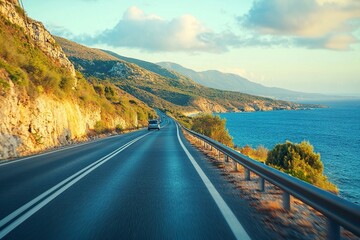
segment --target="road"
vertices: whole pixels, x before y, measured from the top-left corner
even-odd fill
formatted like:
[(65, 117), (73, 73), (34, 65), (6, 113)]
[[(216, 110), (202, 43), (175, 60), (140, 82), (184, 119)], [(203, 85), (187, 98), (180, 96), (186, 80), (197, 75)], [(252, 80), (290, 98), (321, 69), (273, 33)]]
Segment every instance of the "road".
[(265, 231), (251, 214), (245, 201), (241, 199), (236, 189), (222, 177), (219, 171), (213, 166), (195, 149), (188, 143), (172, 120), (166, 118), (160, 131), (141, 130), (67, 148), (44, 154), (0, 164), (0, 238), (7, 239), (272, 239), (271, 235)]

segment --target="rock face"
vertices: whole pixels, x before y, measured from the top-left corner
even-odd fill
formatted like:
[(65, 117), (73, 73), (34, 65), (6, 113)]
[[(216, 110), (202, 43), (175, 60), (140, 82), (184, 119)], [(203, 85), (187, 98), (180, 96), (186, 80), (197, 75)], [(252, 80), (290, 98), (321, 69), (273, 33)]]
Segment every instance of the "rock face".
[[(32, 100), (25, 94), (18, 91), (11, 80), (7, 80), (10, 87), (6, 95), (0, 95), (0, 102), (5, 104), (0, 104), (0, 159), (3, 159), (20, 156), (44, 150), (45, 149), (87, 139), (87, 135), (91, 129), (94, 129), (95, 124), (101, 120), (101, 108), (89, 105), (83, 107), (76, 103), (69, 100), (58, 101), (50, 96), (42, 95)], [(135, 115), (131, 123), (127, 123), (119, 116), (109, 119), (108, 124), (113, 128), (120, 125), (124, 130), (128, 124), (135, 126), (139, 123)]]
[(223, 112), (227, 112), (227, 109), (226, 109), (222, 106), (215, 102), (204, 98), (199, 98), (194, 101), (194, 104), (201, 112), (208, 113), (218, 112), (217, 113)]
[(20, 27), (24, 30), (25, 34), (33, 39), (37, 47), (41, 49), (45, 54), (57, 64), (65, 68), (70, 72), (73, 77), (75, 77), (75, 70), (73, 64), (69, 60), (61, 48), (56, 42), (52, 35), (46, 30), (42, 23), (34, 20), (26, 16), (20, 6), (18, 0), (0, 0), (0, 12), (4, 17), (6, 19), (12, 23)]
[[(106, 126), (111, 129), (118, 127), (124, 129), (130, 126), (138, 126), (138, 116), (135, 111), (130, 114), (130, 118), (123, 119), (121, 115), (114, 114), (110, 116), (103, 113), (100, 105), (85, 103), (72, 98), (59, 98), (53, 94), (40, 93), (36, 95), (29, 95), (26, 89), (18, 86), (11, 79), (8, 70), (0, 67), (0, 159), (22, 156), (41, 151), (45, 149), (67, 144), (81, 140), (87, 140), (89, 133), (92, 133), (97, 123), (104, 120), (104, 115), (106, 118)], [(75, 72), (74, 67), (54, 39), (41, 23), (25, 17), (21, 8), (17, 0), (0, 0), (0, 8), (1, 22), (4, 19), (15, 25), (19, 26), (30, 39), (29, 43), (38, 48), (54, 62), (54, 66), (65, 68), (75, 77)], [(7, 60), (0, 59), (4, 62)]]
[(10, 88), (5, 97), (1, 96), (0, 101), (8, 103), (0, 105), (0, 119), (5, 120), (0, 122), (0, 158), (5, 158), (14, 157), (37, 151), (43, 150), (46, 148), (69, 143), (73, 140), (82, 138), (86, 133), (87, 127), (93, 127), (96, 121), (101, 120), (100, 109), (82, 109), (76, 104), (69, 102), (58, 102), (44, 95), (37, 98), (33, 101), (26, 96), (18, 93), (13, 83), (8, 81)]

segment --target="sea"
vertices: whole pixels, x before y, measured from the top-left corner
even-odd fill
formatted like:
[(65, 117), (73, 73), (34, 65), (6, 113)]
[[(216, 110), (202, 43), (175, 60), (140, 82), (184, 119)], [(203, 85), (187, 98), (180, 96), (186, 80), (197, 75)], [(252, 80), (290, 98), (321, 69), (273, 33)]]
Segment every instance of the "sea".
[(230, 134), (233, 138), (234, 144), (240, 147), (247, 145), (254, 147), (261, 145), (269, 149), (273, 149), (276, 144), (288, 141), (295, 143), (299, 143), (302, 141), (309, 141), (314, 147), (315, 152), (320, 153), (322, 161), (324, 165), (324, 173), (330, 181), (337, 185), (340, 196), (350, 201), (360, 205), (360, 100), (352, 101), (322, 102), (321, 104), (327, 106), (326, 108), (320, 108), (305, 110), (276, 111), (260, 112), (222, 113), (218, 115), (222, 118), (226, 119), (226, 126)]

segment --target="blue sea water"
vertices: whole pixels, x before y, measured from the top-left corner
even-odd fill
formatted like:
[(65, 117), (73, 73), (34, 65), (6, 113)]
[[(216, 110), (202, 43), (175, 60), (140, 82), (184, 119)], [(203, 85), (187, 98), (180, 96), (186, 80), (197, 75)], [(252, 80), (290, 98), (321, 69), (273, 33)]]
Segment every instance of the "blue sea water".
[(360, 204), (360, 101), (328, 102), (324, 104), (330, 107), (328, 108), (294, 111), (277, 111), (245, 113), (227, 113), (219, 114), (220, 117), (227, 120), (226, 126), (234, 139), (234, 143), (240, 147), (247, 145), (254, 147), (262, 145), (271, 150), (277, 143), (283, 143), (287, 140), (293, 142), (298, 143), (304, 140), (309, 141), (314, 147), (315, 152), (320, 153), (322, 161), (324, 165), (324, 173), (328, 176), (329, 180), (337, 185), (341, 196), (355, 203)]

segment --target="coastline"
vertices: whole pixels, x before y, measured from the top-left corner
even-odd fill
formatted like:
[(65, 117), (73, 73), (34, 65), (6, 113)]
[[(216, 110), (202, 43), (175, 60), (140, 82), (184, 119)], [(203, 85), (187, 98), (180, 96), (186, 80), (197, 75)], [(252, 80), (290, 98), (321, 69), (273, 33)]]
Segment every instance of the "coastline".
[(316, 152), (320, 153), (322, 161), (324, 165), (324, 172), (328, 177), (330, 181), (336, 184), (339, 188), (341, 196), (355, 203), (360, 204), (360, 171), (359, 162), (357, 157), (360, 152), (357, 145), (360, 141), (360, 124), (359, 120), (360, 112), (360, 101), (340, 101), (335, 102), (327, 102), (328, 108), (314, 109), (307, 111), (283, 111), (257, 112), (253, 114), (237, 113), (216, 113), (221, 117), (227, 120), (226, 126), (230, 134), (234, 139), (234, 144), (240, 147), (247, 145), (254, 147), (261, 145), (271, 150), (277, 143), (283, 143), (287, 140), (294, 142), (309, 141), (314, 147)]

